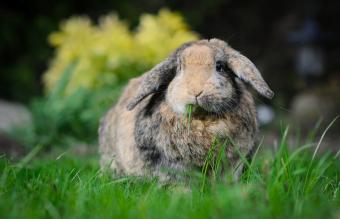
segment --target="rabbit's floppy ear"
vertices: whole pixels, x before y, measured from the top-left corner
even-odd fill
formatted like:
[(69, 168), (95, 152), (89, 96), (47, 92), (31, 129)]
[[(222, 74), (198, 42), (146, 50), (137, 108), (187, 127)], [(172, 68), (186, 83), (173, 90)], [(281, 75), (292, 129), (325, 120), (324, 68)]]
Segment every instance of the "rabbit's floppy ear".
[(226, 55), (228, 67), (235, 73), (235, 75), (247, 83), (251, 84), (253, 88), (263, 96), (270, 99), (274, 96), (274, 93), (269, 87), (262, 77), (259, 71), (251, 61), (240, 53), (232, 48), (225, 42), (221, 40), (215, 39), (209, 40), (216, 45), (222, 46)]
[(259, 71), (255, 66), (249, 59), (230, 47), (228, 47), (224, 50), (226, 51), (228, 65), (239, 78), (248, 83), (252, 85), (253, 88), (263, 96), (270, 99), (274, 96), (274, 92), (270, 89), (268, 85), (264, 80), (261, 75)]
[(187, 42), (180, 47), (175, 50), (170, 56), (160, 63), (158, 64), (149, 71), (145, 73), (137, 91), (135, 96), (131, 99), (127, 106), (127, 110), (133, 110), (136, 105), (149, 95), (157, 92), (163, 86), (168, 84), (174, 77), (176, 73), (177, 67), (177, 57), (181, 51), (193, 44), (195, 42)]
[(134, 107), (146, 97), (151, 94), (157, 92), (161, 86), (167, 83), (174, 77), (176, 69), (176, 59), (175, 55), (172, 55), (162, 62), (158, 64), (145, 74), (139, 86), (137, 89), (136, 95), (131, 99), (127, 106), (127, 109), (130, 110), (134, 109)]

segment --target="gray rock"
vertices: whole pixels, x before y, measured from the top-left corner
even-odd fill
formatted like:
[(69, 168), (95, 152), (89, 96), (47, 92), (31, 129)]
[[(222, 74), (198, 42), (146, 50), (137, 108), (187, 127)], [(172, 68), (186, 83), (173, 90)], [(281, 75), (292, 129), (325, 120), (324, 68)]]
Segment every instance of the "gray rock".
[(22, 105), (17, 103), (13, 103), (2, 100), (0, 100), (0, 131), (8, 132), (9, 131), (17, 126), (21, 126), (30, 125), (32, 124), (32, 118), (31, 114), (27, 108)]
[[(299, 94), (295, 96), (292, 102), (291, 109), (291, 117), (295, 123), (299, 124), (303, 129), (308, 130), (312, 129), (316, 124), (319, 119), (321, 119), (326, 123), (331, 122), (340, 112), (340, 103), (338, 93), (332, 92), (325, 93), (318, 90), (314, 90), (312, 91), (307, 91)], [(339, 121), (334, 125), (333, 129), (337, 128)]]
[(24, 145), (23, 145), (14, 139), (13, 139), (5, 134), (0, 132), (0, 156), (4, 155), (8, 158), (11, 159), (15, 159), (23, 156), (26, 152)]
[(275, 115), (274, 110), (270, 107), (266, 105), (262, 104), (258, 106), (257, 109), (258, 120), (260, 125), (266, 125), (270, 123), (274, 120)]

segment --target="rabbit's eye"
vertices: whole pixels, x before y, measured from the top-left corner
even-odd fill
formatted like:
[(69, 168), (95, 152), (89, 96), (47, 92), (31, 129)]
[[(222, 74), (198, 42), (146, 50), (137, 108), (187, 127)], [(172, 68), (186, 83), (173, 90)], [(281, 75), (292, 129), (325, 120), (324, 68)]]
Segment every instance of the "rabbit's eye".
[(229, 68), (227, 64), (221, 61), (217, 61), (216, 64), (216, 71), (222, 74), (223, 75), (234, 76), (234, 72)]
[(221, 73), (225, 71), (225, 64), (221, 61), (217, 61), (216, 64), (216, 71)]

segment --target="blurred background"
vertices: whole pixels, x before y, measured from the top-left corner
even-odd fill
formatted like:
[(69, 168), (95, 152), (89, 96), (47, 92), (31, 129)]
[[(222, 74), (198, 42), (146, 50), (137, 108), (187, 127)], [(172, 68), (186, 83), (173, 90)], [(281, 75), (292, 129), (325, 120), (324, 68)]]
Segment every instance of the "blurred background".
[[(141, 74), (163, 59), (173, 49), (187, 41), (203, 38), (221, 38), (251, 59), (257, 66), (276, 95), (272, 101), (265, 100), (255, 94), (265, 144), (274, 145), (283, 128), (288, 124), (295, 136), (291, 141), (299, 142), (299, 138), (312, 138), (319, 135), (325, 128), (340, 112), (340, 63), (339, 59), (340, 47), (340, 29), (338, 24), (340, 8), (340, 2), (328, 0), (280, 1), (260, 0), (256, 1), (214, 0), (193, 1), (185, 0), (107, 0), (97, 1), (91, 0), (75, 1), (71, 0), (47, 1), (40, 0), (24, 1), (13, 0), (0, 2), (0, 152), (15, 157), (38, 145), (48, 148), (56, 147), (75, 146), (80, 152), (88, 150), (89, 145), (96, 145), (98, 123), (101, 116), (118, 98), (122, 88), (130, 78)], [(333, 151), (340, 149), (340, 122), (335, 122), (327, 136), (326, 144)]]

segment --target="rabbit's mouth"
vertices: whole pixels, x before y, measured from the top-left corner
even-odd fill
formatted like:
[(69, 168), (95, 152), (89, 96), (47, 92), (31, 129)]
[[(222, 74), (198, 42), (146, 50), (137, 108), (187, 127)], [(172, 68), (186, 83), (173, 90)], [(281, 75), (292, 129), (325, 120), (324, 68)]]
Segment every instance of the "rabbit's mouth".
[(205, 114), (208, 112), (198, 104), (192, 104), (192, 114), (198, 115), (199, 114)]
[(196, 103), (193, 108), (196, 110), (193, 110), (195, 114), (204, 114), (213, 115), (211, 114), (221, 115), (229, 111), (232, 111), (237, 105), (239, 100), (236, 98), (227, 98), (229, 97), (223, 98), (218, 98), (211, 96), (207, 95), (209, 96), (201, 96), (203, 97), (197, 99)]
[(209, 108), (205, 108), (205, 106), (203, 106), (197, 103), (193, 104), (191, 104), (187, 105), (186, 110), (186, 115), (189, 116), (189, 115), (194, 118), (196, 117), (197, 118), (211, 116), (215, 113), (210, 110)]

